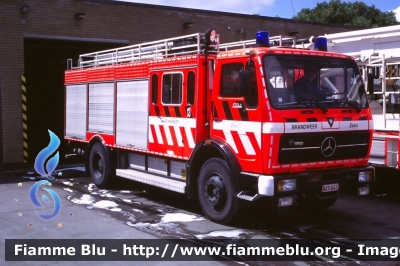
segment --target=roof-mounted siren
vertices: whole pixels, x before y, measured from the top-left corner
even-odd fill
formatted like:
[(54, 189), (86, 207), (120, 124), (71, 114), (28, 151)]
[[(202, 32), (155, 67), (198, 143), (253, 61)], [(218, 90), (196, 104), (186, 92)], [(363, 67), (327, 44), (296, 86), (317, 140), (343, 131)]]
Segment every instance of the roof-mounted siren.
[(256, 47), (270, 47), (269, 34), (269, 32), (265, 31), (258, 31), (256, 35)]
[(321, 51), (327, 51), (327, 38), (325, 37), (316, 37), (314, 40), (315, 44), (314, 42), (314, 50)]

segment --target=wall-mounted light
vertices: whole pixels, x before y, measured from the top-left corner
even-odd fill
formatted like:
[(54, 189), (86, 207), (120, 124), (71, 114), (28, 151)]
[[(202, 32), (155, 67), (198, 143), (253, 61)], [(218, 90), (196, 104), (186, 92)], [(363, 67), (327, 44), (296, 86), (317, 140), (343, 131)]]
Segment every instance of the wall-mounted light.
[(237, 33), (243, 33), (244, 32), (244, 28), (241, 28), (237, 30)]
[(183, 23), (183, 28), (187, 28), (185, 29), (193, 27), (194, 23), (193, 25), (193, 22), (187, 22)]
[(77, 13), (74, 15), (75, 19), (76, 19), (80, 20), (85, 18), (85, 13)]
[(26, 22), (25, 17), (25, 15), (29, 12), (30, 8), (29, 6), (22, 6), (21, 8), (22, 18), (21, 22), (24, 24)]
[(28, 6), (22, 6), (21, 8), (21, 12), (24, 14), (28, 13), (30, 9), (30, 7)]

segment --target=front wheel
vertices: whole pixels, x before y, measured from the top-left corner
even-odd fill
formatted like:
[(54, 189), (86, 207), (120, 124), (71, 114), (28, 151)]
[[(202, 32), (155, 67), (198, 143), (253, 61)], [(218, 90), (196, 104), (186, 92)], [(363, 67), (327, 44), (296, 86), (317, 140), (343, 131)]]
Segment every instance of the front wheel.
[(107, 154), (105, 148), (99, 143), (95, 143), (92, 147), (90, 151), (89, 162), (89, 169), (92, 180), (95, 185), (100, 188), (108, 188), (111, 183), (112, 175), (110, 171), (110, 166)]
[(206, 217), (215, 222), (226, 224), (233, 220), (237, 216), (239, 209), (239, 201), (235, 194), (231, 171), (227, 164), (227, 162), (218, 158), (212, 158), (205, 162), (200, 171), (198, 183), (198, 194), (201, 207)]

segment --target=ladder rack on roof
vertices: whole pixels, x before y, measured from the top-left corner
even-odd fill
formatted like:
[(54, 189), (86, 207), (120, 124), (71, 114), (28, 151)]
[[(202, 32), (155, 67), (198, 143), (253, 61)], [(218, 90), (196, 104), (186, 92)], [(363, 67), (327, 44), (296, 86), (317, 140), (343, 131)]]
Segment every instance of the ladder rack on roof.
[[(271, 48), (273, 46), (287, 46), (294, 47), (296, 44), (296, 37), (292, 36), (284, 36), (281, 35), (277, 36), (273, 36), (269, 38)], [(251, 40), (249, 40), (234, 42), (222, 44), (219, 45), (219, 50), (222, 51), (228, 51), (233, 49), (237, 49), (254, 47), (256, 43), (255, 39)]]
[[(91, 53), (83, 54), (79, 56), (78, 65), (79, 66), (74, 68), (85, 68), (90, 67), (111, 65), (115, 64), (140, 61), (145, 60), (152, 60), (160, 58), (164, 58), (174, 56), (198, 53), (202, 53), (204, 48), (205, 33), (197, 33), (188, 35), (139, 44), (119, 48), (100, 51)], [(218, 52), (218, 43), (210, 46), (213, 50)], [(72, 70), (71, 61), (69, 66)], [(217, 35), (217, 40), (219, 40), (219, 35)]]

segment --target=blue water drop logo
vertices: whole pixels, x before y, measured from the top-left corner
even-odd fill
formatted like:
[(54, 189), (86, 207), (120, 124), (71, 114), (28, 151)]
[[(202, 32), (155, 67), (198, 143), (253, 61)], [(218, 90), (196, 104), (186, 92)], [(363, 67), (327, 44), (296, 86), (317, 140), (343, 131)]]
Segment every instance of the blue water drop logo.
[(59, 152), (56, 153), (52, 158), (48, 159), (46, 166), (47, 173), (45, 172), (44, 167), (45, 162), (48, 157), (56, 151), (60, 144), (60, 140), (59, 139), (52, 131), (48, 130), (50, 137), (50, 142), (48, 146), (38, 153), (38, 154), (35, 160), (34, 167), (37, 173), (45, 177), (49, 177), (56, 167), (59, 161)]
[[(50, 137), (50, 142), (48, 146), (39, 152), (35, 160), (34, 167), (37, 173), (44, 177), (50, 178), (52, 173), (58, 165), (59, 159), (59, 151), (53, 157), (49, 158), (52, 154), (56, 151), (60, 144), (60, 140), (52, 131), (48, 130)], [(54, 211), (50, 214), (45, 214), (35, 211), (38, 216), (44, 220), (49, 220), (54, 218), (60, 213), (61, 209), (61, 201), (57, 193), (50, 189), (44, 188), (50, 195), (53, 200), (54, 204)], [(37, 195), (38, 190), (41, 185), (48, 185), (52, 186), (50, 182), (46, 180), (42, 180), (37, 182), (30, 188), (29, 195), (32, 204), (39, 208), (45, 208), (39, 201)], [(42, 195), (42, 199), (46, 204), (50, 204), (50, 200), (46, 195)]]

